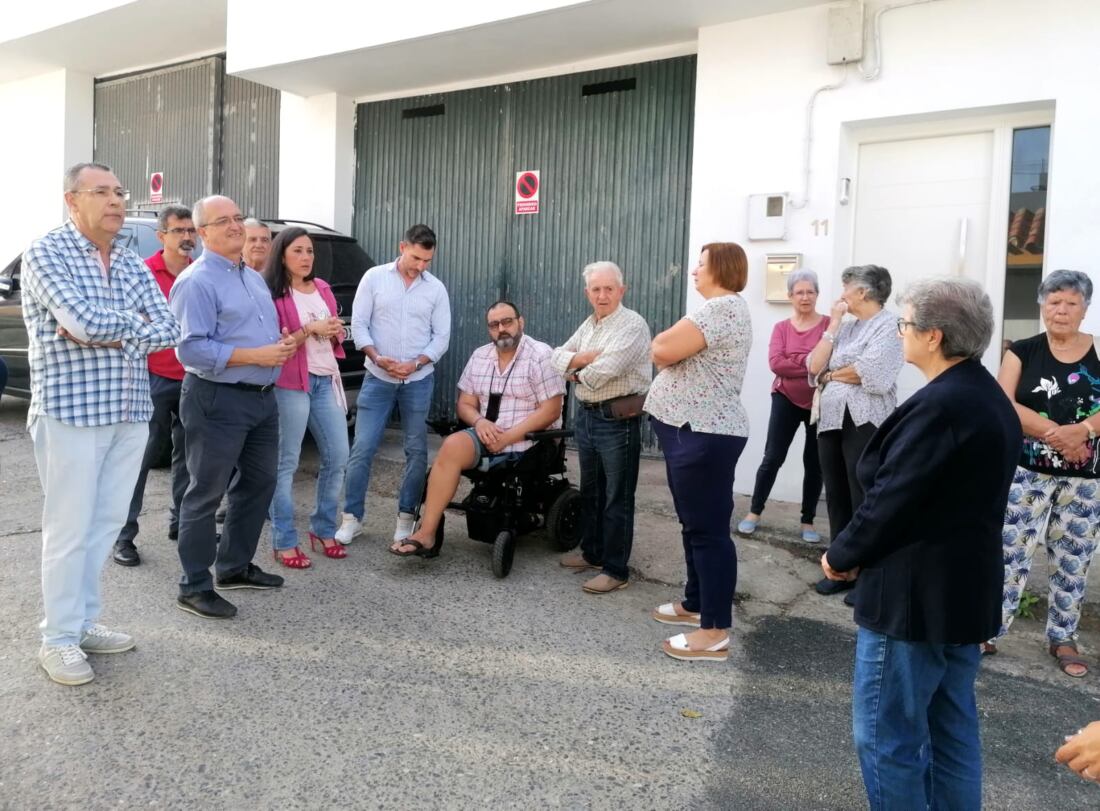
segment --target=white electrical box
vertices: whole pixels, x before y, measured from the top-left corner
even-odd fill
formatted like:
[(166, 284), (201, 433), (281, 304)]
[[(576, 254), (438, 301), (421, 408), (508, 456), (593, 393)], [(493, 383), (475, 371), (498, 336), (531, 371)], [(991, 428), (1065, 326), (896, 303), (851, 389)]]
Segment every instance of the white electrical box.
[(838, 65), (862, 61), (863, 56), (863, 19), (864, 15), (863, 0), (851, 0), (844, 5), (828, 8), (827, 25), (827, 64)]
[(748, 239), (753, 240), (786, 239), (787, 207), (788, 202), (786, 193), (750, 195), (748, 199)]

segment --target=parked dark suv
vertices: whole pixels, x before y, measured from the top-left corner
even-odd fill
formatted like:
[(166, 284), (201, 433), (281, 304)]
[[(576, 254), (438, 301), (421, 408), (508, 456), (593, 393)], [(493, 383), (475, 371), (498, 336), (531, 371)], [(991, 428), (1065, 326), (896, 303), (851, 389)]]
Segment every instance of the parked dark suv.
[[(353, 421), (356, 398), (365, 372), (363, 354), (356, 349), (350, 337), (350, 321), (353, 301), (359, 281), (366, 271), (375, 264), (354, 238), (323, 226), (290, 220), (263, 220), (275, 234), (289, 226), (304, 227), (313, 239), (315, 248), (315, 274), (331, 285), (338, 307), (338, 312), (348, 330), (348, 337), (344, 343), (346, 357), (339, 365), (350, 409), (349, 424)], [(29, 399), (28, 340), (21, 309), (20, 274), (21, 258), (20, 254), (0, 271), (0, 358), (7, 362), (9, 378), (5, 394)], [(156, 236), (156, 218), (149, 216), (127, 216), (120, 234), (126, 245), (143, 258), (150, 256), (162, 247)], [(201, 245), (195, 252), (196, 258), (201, 252)]]

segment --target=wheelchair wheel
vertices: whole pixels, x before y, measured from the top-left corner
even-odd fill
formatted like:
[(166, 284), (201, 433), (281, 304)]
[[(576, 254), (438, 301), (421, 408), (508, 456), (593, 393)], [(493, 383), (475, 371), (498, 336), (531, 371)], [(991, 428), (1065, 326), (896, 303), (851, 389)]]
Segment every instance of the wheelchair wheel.
[(546, 524), (551, 538), (562, 551), (568, 551), (576, 547), (580, 540), (581, 497), (579, 491), (571, 486), (558, 495), (552, 503), (547, 515)]
[(515, 546), (515, 534), (509, 530), (502, 530), (496, 537), (493, 547), (492, 556), (492, 571), (496, 577), (503, 578), (507, 576), (512, 568)]

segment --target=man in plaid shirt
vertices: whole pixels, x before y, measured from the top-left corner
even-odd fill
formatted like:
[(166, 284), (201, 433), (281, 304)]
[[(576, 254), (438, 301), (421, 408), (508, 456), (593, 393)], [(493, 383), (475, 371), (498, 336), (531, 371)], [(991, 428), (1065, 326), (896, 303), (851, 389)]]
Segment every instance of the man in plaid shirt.
[(151, 352), (175, 345), (180, 330), (152, 276), (136, 254), (114, 241), (124, 222), (127, 192), (107, 165), (81, 162), (66, 172), (64, 196), (71, 220), (32, 243), (22, 258), (23, 311), (28, 332), (31, 393), (28, 422), (44, 494), (42, 580), (44, 610), (39, 662), (54, 682), (73, 686), (95, 678), (85, 654), (119, 653), (133, 648), (134, 640), (127, 634), (108, 630), (96, 622), (101, 608), (100, 571), (123, 523), (139, 471), (152, 413), (146, 358)]
[(480, 466), (483, 470), (516, 458), (535, 443), (524, 438), (527, 433), (561, 426), (564, 379), (550, 365), (551, 347), (524, 334), (524, 321), (513, 302), (497, 301), (486, 312), (490, 342), (474, 351), (458, 382), (459, 396), (456, 409), (459, 419), (471, 427), (446, 437), (432, 465), (419, 527), (405, 539), (394, 541), (389, 551), (400, 556), (436, 557), (440, 552), (434, 545), (435, 532), (443, 512), (457, 490), (462, 471)]
[(626, 288), (620, 267), (607, 261), (593, 263), (584, 268), (585, 293), (594, 311), (564, 345), (553, 350), (552, 363), (557, 371), (576, 382), (577, 407), (574, 426), (581, 477), (581, 517), (582, 535), (580, 550), (564, 554), (560, 565), (575, 570), (596, 569), (600, 571), (581, 586), (586, 593), (605, 594), (627, 587), (629, 574), (628, 562), (632, 547), (635, 493), (638, 478), (642, 419), (639, 402), (636, 415), (623, 418), (611, 412), (613, 402), (647, 392), (651, 379), (650, 330), (643, 316), (621, 304)]

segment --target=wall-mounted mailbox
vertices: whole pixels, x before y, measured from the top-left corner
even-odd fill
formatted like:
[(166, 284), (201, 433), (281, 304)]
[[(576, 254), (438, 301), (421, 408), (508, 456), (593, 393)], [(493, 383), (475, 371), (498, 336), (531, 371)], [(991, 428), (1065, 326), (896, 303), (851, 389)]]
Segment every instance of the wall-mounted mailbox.
[(787, 278), (792, 272), (801, 267), (802, 254), (798, 253), (788, 253), (784, 254), (766, 254), (766, 300), (770, 302), (780, 302), (785, 303), (789, 301), (786, 284)]

